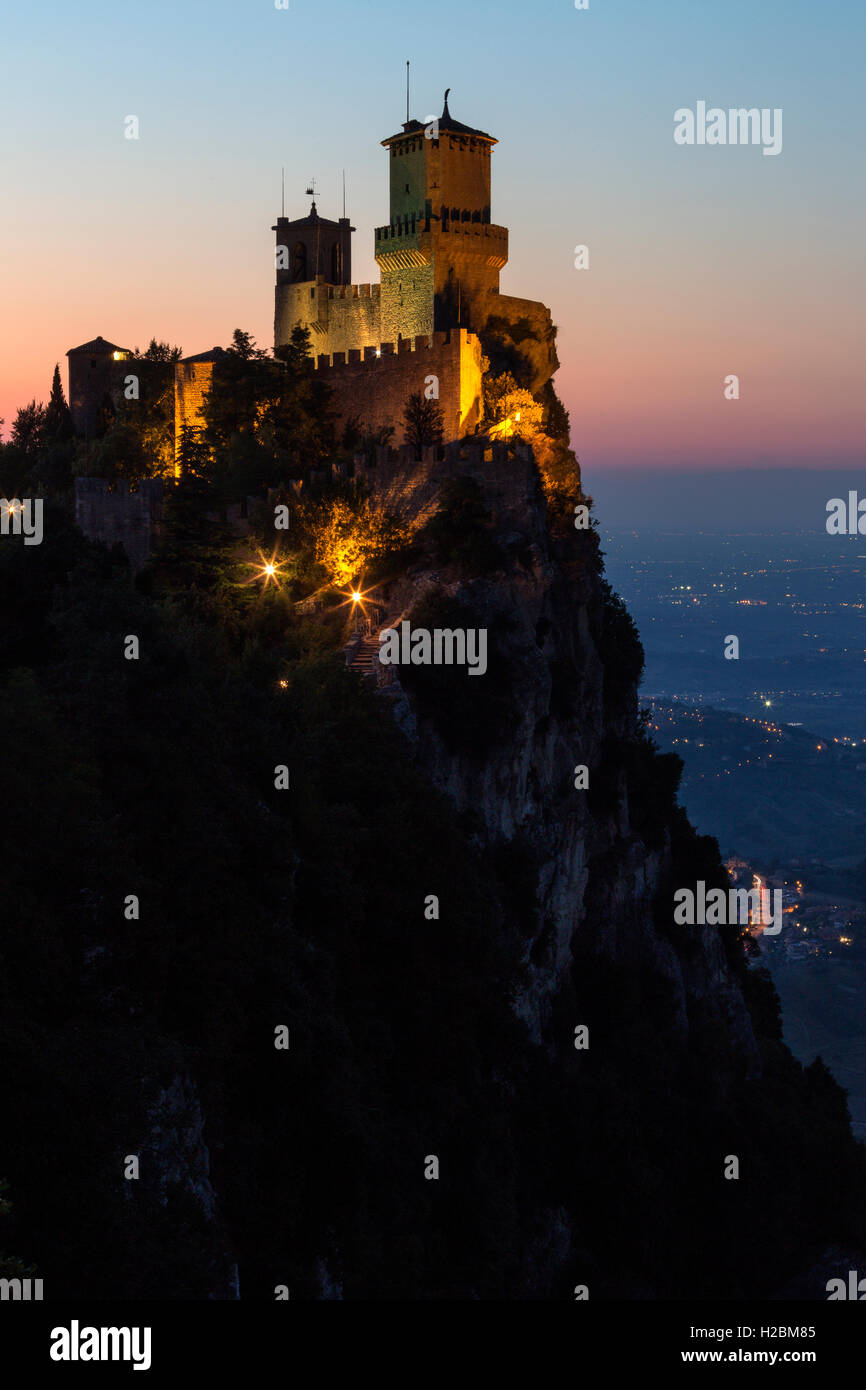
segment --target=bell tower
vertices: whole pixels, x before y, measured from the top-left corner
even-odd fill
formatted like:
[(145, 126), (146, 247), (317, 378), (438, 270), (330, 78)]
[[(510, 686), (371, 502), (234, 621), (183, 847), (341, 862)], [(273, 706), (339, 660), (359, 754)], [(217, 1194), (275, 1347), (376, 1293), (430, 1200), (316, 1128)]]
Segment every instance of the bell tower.
[(327, 287), (351, 285), (351, 234), (355, 230), (345, 216), (336, 221), (320, 217), (314, 200), (308, 216), (294, 219), (281, 215), (272, 229), (276, 234), (275, 346), (289, 341), (292, 327), (298, 322), (310, 328), (313, 335), (322, 331), (320, 324), (323, 300), (327, 298)]

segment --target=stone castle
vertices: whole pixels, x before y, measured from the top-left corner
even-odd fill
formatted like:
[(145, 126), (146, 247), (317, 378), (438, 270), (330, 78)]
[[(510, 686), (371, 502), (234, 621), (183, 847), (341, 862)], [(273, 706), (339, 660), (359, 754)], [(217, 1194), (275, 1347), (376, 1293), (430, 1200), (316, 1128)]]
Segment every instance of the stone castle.
[[(540, 390), (558, 367), (550, 311), (541, 303), (499, 293), (499, 276), (508, 259), (508, 230), (491, 222), (491, 155), (496, 139), (451, 117), (447, 93), (439, 121), (406, 120), (401, 131), (381, 141), (388, 153), (390, 193), (389, 222), (375, 230), (375, 257), (380, 270), (380, 284), (351, 284), (352, 231), (348, 217), (334, 221), (319, 216), (315, 201), (306, 217), (276, 219), (274, 349), (288, 342), (296, 324), (308, 328), (317, 370), (326, 373), (336, 416), (374, 430), (392, 425), (399, 436), (406, 399), (414, 392), (437, 394), (444, 421), (446, 443), (472, 433), (482, 418), (482, 336), (486, 329), (513, 336), (533, 366), (533, 390)], [(77, 433), (93, 438), (106, 394), (119, 405), (135, 359), (130, 351), (99, 337), (69, 351), (69, 402)], [(201, 426), (203, 401), (222, 349), (216, 348), (182, 359), (174, 365), (174, 416), (176, 452), (183, 425)]]

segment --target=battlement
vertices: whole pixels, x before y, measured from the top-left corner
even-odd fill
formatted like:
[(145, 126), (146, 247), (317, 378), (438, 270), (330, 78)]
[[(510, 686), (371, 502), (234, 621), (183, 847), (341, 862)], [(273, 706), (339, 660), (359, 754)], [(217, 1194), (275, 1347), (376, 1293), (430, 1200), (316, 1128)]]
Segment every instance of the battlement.
[(469, 475), (483, 488), (485, 501), (498, 525), (522, 527), (527, 503), (537, 495), (539, 484), (536, 464), (531, 446), (521, 440), (486, 442), (469, 437), (439, 448), (425, 448), (419, 457), (416, 450), (406, 444), (397, 449), (377, 448), (375, 464), (368, 464), (362, 459), (355, 459), (355, 476), (363, 479), (376, 501), (414, 526), (422, 524), (438, 509), (443, 480)]
[(328, 285), (328, 298), (341, 300), (350, 299), (378, 299), (381, 294), (381, 285), (377, 283), (366, 284), (338, 285)]
[(388, 359), (400, 359), (411, 353), (442, 349), (456, 345), (459, 350), (479, 341), (467, 330), (462, 328), (434, 332), (428, 335), (419, 334), (412, 338), (400, 338), (397, 343), (388, 342), (331, 354), (320, 354), (314, 359), (317, 370), (325, 370), (344, 367), (348, 365), (371, 365), (381, 370), (388, 367)]
[(445, 440), (451, 442), (475, 428), (481, 417), (481, 345), (478, 338), (463, 327), (350, 349), (316, 356), (316, 370), (327, 374), (327, 383), (332, 393), (332, 407), (343, 426), (352, 421), (372, 430), (392, 427), (398, 440), (404, 427), (404, 413), (409, 396), (420, 394), (437, 401), (442, 412)]
[(120, 499), (129, 498), (147, 499), (155, 504), (161, 502), (164, 492), (164, 482), (162, 478), (141, 479), (134, 491), (130, 486), (129, 480), (121, 478), (113, 482), (103, 477), (80, 476), (75, 478), (75, 490), (76, 498), (91, 495), (107, 495), (116, 499), (121, 506)]
[(386, 241), (433, 231), (442, 232), (454, 232), (470, 229), (474, 234), (507, 241), (509, 231), (503, 226), (494, 224), (477, 210), (443, 208), (440, 216), (416, 214), (408, 215), (388, 224), (375, 228), (375, 241)]

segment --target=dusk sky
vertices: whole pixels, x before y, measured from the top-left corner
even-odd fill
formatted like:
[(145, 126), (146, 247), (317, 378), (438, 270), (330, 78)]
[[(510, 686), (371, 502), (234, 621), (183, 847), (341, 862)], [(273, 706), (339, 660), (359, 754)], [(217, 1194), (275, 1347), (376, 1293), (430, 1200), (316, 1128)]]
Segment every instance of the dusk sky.
[[(861, 92), (866, 22), (862, 5), (835, 0), (593, 1), (583, 13), (569, 0), (401, 4), (393, 0), (293, 0), (284, 12), (267, 0), (150, 0), (138, 6), (50, 3), (5, 9), (0, 115), (3, 194), (0, 204), (0, 413), (8, 428), (19, 405), (48, 394), (53, 366), (71, 348), (99, 334), (127, 348), (166, 338), (191, 354), (227, 342), (237, 325), (272, 347), (273, 233), (285, 164), (288, 214), (307, 213), (306, 182), (315, 175), (321, 214), (338, 216), (342, 168), (355, 234), (353, 280), (376, 281), (372, 229), (387, 220), (387, 157), (379, 144), (405, 120), (405, 60), (412, 60), (412, 116), (439, 114), (447, 85), (453, 117), (494, 134), (492, 220), (510, 228), (510, 258), (501, 289), (548, 303), (559, 328), (558, 392), (571, 413), (573, 444), (587, 469), (859, 466), (866, 418), (863, 366), (864, 210)], [(773, 158), (757, 147), (681, 147), (673, 142), (674, 110), (707, 106), (783, 108), (783, 150)], [(741, 400), (725, 401), (722, 382), (732, 372), (740, 377)], [(590, 269), (574, 270), (574, 247), (589, 246)], [(140, 140), (124, 139), (124, 117), (140, 120)]]

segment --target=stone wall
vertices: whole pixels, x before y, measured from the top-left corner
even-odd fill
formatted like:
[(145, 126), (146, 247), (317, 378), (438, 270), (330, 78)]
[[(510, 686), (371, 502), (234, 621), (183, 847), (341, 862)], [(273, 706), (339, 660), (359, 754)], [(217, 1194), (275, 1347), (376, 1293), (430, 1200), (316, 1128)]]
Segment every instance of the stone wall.
[(95, 436), (104, 400), (107, 395), (116, 410), (121, 409), (124, 396), (124, 383), (127, 375), (136, 372), (136, 365), (127, 358), (116, 360), (110, 355), (74, 353), (68, 356), (69, 402), (73, 426), (77, 434), (91, 440)]
[(175, 458), (179, 454), (182, 426), (187, 425), (201, 429), (205, 424), (203, 410), (205, 396), (211, 385), (214, 362), (210, 361), (198, 361), (178, 362), (175, 367)]
[(105, 478), (79, 477), (75, 479), (75, 522), (88, 538), (111, 547), (118, 543), (122, 544), (133, 570), (140, 570), (147, 562), (157, 537), (162, 514), (164, 484), (161, 479), (142, 480), (136, 492), (132, 493), (126, 480), (118, 480), (113, 489)]
[(372, 431), (392, 424), (395, 429), (394, 442), (402, 443), (404, 410), (408, 397), (415, 392), (425, 393), (430, 376), (438, 380), (438, 402), (443, 414), (446, 441), (457, 439), (473, 429), (481, 417), (481, 348), (479, 340), (464, 329), (400, 340), (398, 344), (382, 343), (380, 357), (374, 348), (319, 356), (316, 369), (323, 372), (333, 393), (332, 407), (341, 426), (354, 417)]
[(355, 476), (363, 480), (377, 503), (415, 525), (423, 524), (438, 509), (440, 488), (444, 480), (467, 475), (475, 478), (483, 488), (485, 505), (490, 511), (496, 524), (503, 526), (514, 523), (525, 509), (527, 497), (535, 496), (538, 484), (537, 471), (531, 446), (521, 440), (484, 443), (467, 438), (440, 448), (425, 448), (420, 459), (411, 447), (403, 446), (396, 450), (378, 448), (374, 465), (356, 459)]
[(428, 335), (434, 332), (434, 290), (433, 265), (428, 263), (403, 266), (390, 270), (382, 269), (381, 296), (381, 339), (395, 342), (400, 338), (411, 339), (419, 335)]
[(380, 286), (376, 284), (346, 285), (330, 285), (321, 276), (318, 281), (295, 284), (277, 284), (275, 299), (275, 346), (290, 342), (292, 329), (298, 324), (310, 329), (313, 354), (340, 352), (368, 346), (378, 346), (383, 338), (380, 313)]

